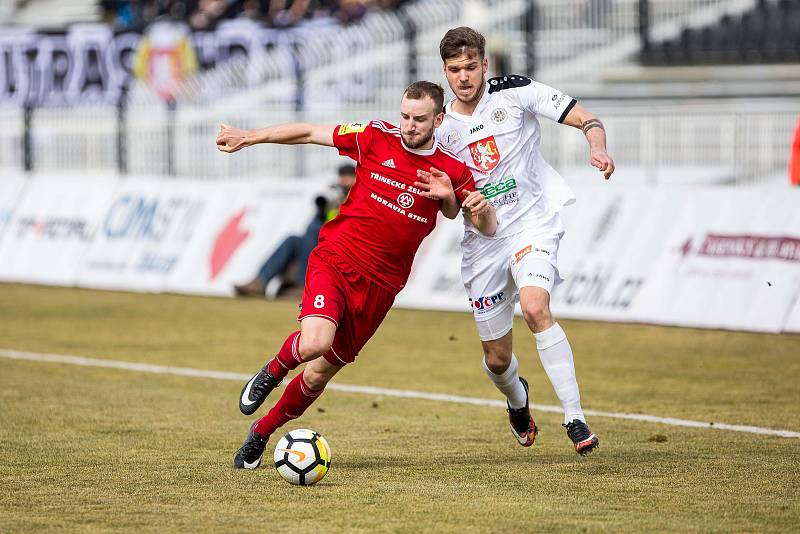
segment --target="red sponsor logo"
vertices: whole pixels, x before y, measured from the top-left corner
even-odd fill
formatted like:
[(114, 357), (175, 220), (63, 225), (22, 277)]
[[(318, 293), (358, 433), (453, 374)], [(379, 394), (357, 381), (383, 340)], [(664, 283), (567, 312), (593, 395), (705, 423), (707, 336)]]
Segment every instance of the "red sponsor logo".
[(515, 253), (515, 263), (517, 263), (524, 257), (532, 251), (532, 247), (533, 246), (529, 245), (524, 248), (520, 250)]
[(210, 257), (210, 269), (211, 275), (209, 279), (213, 281), (224, 268), (237, 249), (250, 235), (250, 231), (241, 229), (239, 225), (242, 219), (250, 208), (243, 208), (231, 218), (221, 230), (215, 240)]
[[(697, 255), (716, 257), (734, 257), (750, 259), (779, 260), (783, 261), (800, 262), (800, 238), (784, 236), (725, 235), (717, 234), (707, 234), (703, 242), (697, 251)], [(680, 249), (684, 257), (692, 251), (692, 239), (687, 239)]]
[(496, 167), (500, 160), (500, 154), (494, 136), (489, 137), (469, 144), (469, 147), (474, 163), (478, 169), (486, 172), (490, 171)]

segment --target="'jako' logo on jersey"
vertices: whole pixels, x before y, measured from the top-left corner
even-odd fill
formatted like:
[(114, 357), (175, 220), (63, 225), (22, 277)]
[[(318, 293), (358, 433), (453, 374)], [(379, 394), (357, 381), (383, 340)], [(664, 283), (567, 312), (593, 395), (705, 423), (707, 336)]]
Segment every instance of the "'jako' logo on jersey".
[(474, 163), (478, 169), (486, 172), (490, 171), (496, 167), (500, 160), (500, 154), (494, 136), (489, 137), (469, 144), (470, 153)]
[(483, 129), (484, 127), (484, 125), (482, 124), (478, 124), (480, 125), (475, 126), (470, 129), (470, 134), (473, 134)]
[(483, 312), (487, 311), (492, 308), (497, 304), (505, 300), (505, 296), (504, 292), (500, 292), (494, 295), (482, 297), (475, 299), (469, 299), (472, 307), (479, 312)]

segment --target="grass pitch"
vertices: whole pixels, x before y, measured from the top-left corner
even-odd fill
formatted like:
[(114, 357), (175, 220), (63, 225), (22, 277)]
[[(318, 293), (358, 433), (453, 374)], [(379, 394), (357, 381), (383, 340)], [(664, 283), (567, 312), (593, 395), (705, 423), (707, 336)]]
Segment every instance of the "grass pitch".
[[(601, 439), (601, 449), (585, 459), (574, 454), (555, 413), (535, 414), (542, 431), (534, 447), (521, 449), (510, 434), (503, 409), (327, 391), (303, 417), (284, 428), (309, 427), (325, 435), (334, 451), (331, 472), (318, 486), (290, 487), (268, 466), (253, 472), (234, 471), (230, 465), (251, 420), (237, 412), (238, 382), (0, 359), (0, 532), (26, 532), (49, 529), (84, 531), (438, 532), (563, 531), (790, 532), (799, 527), (800, 440), (708, 429), (696, 429), (597, 417), (588, 420)], [(562, 321), (574, 348), (584, 408), (800, 430), (800, 337)], [(0, 348), (75, 355), (248, 373), (257, 369), (295, 326), (296, 304), (0, 285)], [(470, 315), (394, 310), (355, 363), (339, 373), (334, 382), (500, 399), (480, 368), (480, 348)], [(532, 388), (532, 403), (557, 404), (523, 324), (518, 323), (515, 351)]]

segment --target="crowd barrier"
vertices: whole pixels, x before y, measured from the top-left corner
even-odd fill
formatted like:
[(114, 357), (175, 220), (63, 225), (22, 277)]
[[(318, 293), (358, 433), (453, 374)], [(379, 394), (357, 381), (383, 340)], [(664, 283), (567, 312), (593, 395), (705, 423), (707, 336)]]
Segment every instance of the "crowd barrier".
[[(555, 316), (576, 319), (646, 323), (767, 332), (800, 332), (800, 190), (752, 188), (697, 187), (637, 187), (613, 182), (575, 188), (579, 202), (563, 211), (566, 229), (558, 260), (565, 281), (553, 292), (552, 305)], [(0, 281), (150, 292), (169, 292), (223, 296), (232, 295), (232, 285), (251, 279), (266, 256), (287, 234), (301, 232), (314, 213), (313, 197), (327, 187), (326, 179), (248, 182), (227, 182), (99, 177), (59, 177), (0, 178)], [(470, 311), (470, 305), (460, 281), (460, 243), (464, 227), (458, 222), (443, 220), (419, 251), (410, 281), (395, 302), (399, 308)]]

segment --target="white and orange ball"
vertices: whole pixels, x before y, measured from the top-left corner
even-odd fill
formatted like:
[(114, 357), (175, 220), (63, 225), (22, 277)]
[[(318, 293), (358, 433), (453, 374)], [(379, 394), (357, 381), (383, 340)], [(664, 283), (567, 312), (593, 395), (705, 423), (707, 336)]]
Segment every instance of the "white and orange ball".
[(296, 429), (287, 433), (277, 442), (274, 453), (275, 467), (282, 477), (290, 483), (297, 485), (312, 485), (320, 481), (327, 473), (330, 467), (332, 455), (330, 447), (326, 439), (317, 432), (307, 429)]

